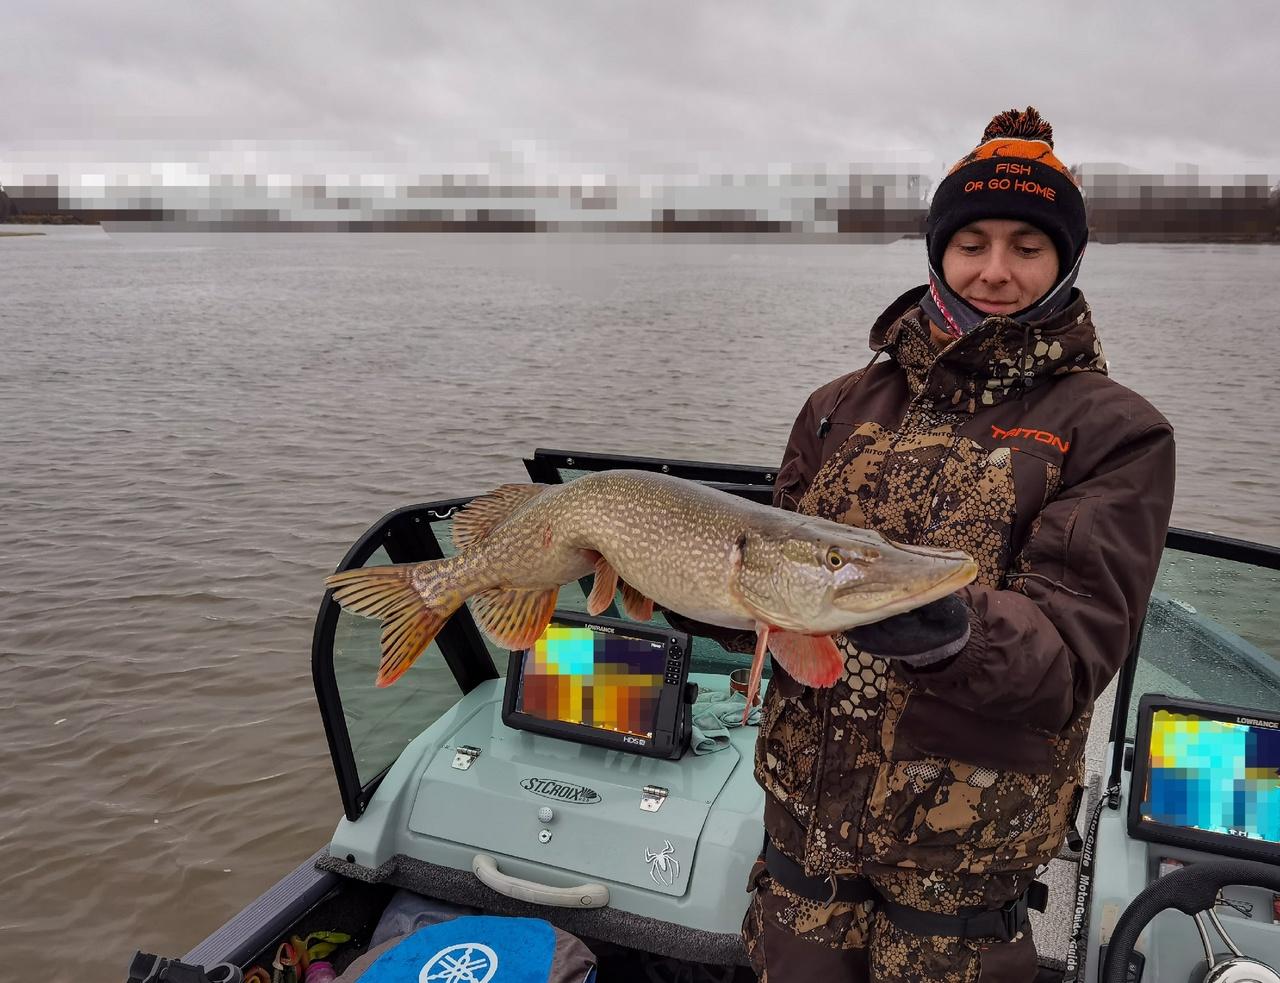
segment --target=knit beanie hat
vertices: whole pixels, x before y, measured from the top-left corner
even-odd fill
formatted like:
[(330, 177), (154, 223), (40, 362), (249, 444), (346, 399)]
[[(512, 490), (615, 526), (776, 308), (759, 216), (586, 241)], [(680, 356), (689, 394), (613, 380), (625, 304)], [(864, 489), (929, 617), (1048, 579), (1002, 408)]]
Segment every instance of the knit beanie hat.
[(943, 254), (952, 236), (967, 224), (984, 219), (1024, 220), (1049, 236), (1058, 255), (1060, 278), (1075, 266), (1087, 240), (1088, 230), (1083, 197), (1073, 177), (1053, 152), (1053, 128), (1032, 106), (1023, 111), (1013, 109), (995, 116), (987, 126), (977, 147), (955, 164), (937, 188), (927, 217), (926, 236), (930, 267), (941, 272)]

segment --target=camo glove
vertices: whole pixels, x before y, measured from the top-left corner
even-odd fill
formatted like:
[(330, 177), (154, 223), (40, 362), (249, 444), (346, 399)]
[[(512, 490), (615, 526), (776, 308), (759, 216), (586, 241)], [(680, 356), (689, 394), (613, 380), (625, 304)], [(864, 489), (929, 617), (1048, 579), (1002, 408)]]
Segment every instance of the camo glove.
[(847, 630), (844, 636), (861, 651), (883, 658), (896, 660), (913, 670), (934, 671), (945, 667), (967, 644), (970, 634), (970, 609), (955, 593), (919, 608), (896, 615), (881, 621)]

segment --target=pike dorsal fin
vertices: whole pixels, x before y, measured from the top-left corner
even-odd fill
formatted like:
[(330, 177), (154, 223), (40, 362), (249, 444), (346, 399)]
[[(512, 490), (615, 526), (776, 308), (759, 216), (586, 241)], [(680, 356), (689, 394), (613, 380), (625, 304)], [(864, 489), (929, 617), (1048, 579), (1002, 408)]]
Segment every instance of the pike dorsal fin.
[(471, 609), (477, 623), (489, 638), (501, 647), (513, 650), (527, 649), (533, 645), (547, 627), (554, 611), (559, 587), (548, 589), (509, 589), (495, 588), (480, 592), (471, 599)]
[(600, 614), (612, 604), (618, 585), (618, 574), (602, 555), (596, 560), (592, 590), (587, 600), (587, 610), (590, 615), (595, 616)]
[(795, 680), (805, 686), (816, 687), (826, 687), (831, 685), (839, 678), (844, 666), (844, 658), (831, 637), (827, 635), (813, 636), (775, 630), (769, 634), (767, 641), (769, 651), (787, 673)]
[(474, 499), (455, 516), (452, 529), (452, 540), (456, 549), (461, 550), (486, 537), (494, 527), (503, 521), (519, 507), (542, 492), (547, 486), (543, 484), (513, 483), (503, 485), (491, 492)]
[(654, 611), (654, 601), (647, 597), (625, 582), (619, 580), (623, 601), (623, 607), (627, 616), (637, 621), (646, 622), (652, 619)]

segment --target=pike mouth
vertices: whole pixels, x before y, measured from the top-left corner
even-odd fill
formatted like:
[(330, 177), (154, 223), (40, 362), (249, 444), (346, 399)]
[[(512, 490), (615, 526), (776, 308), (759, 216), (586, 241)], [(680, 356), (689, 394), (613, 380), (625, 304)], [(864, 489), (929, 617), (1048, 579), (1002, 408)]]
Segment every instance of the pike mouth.
[[(978, 571), (977, 563), (966, 557), (966, 562), (954, 573), (926, 587), (897, 597), (883, 606), (887, 616), (905, 611), (945, 596), (972, 582)], [(858, 597), (876, 591), (884, 592), (893, 590), (896, 584), (891, 581), (859, 581), (837, 589), (832, 596), (835, 602)]]
[(922, 556), (940, 560), (945, 560), (949, 559), (969, 563), (973, 562), (969, 554), (962, 550), (911, 544), (891, 541), (892, 546), (899, 551), (918, 556)]

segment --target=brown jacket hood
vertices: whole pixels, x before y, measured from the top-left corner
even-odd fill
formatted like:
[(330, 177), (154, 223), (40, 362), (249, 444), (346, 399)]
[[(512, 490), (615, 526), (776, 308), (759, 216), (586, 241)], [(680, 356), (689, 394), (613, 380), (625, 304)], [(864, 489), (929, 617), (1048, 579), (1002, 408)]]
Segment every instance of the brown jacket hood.
[(1007, 317), (991, 317), (938, 353), (918, 302), (928, 287), (922, 285), (904, 293), (875, 321), (868, 343), (875, 352), (885, 352), (906, 371), (913, 398), (922, 394), (940, 409), (974, 413), (979, 406), (991, 406), (1036, 387), (1051, 377), (1074, 372), (1107, 372), (1106, 361), (1091, 318), (1090, 308), (1080, 290), (1074, 290), (1071, 302), (1060, 312), (1038, 323), (1023, 325)]

